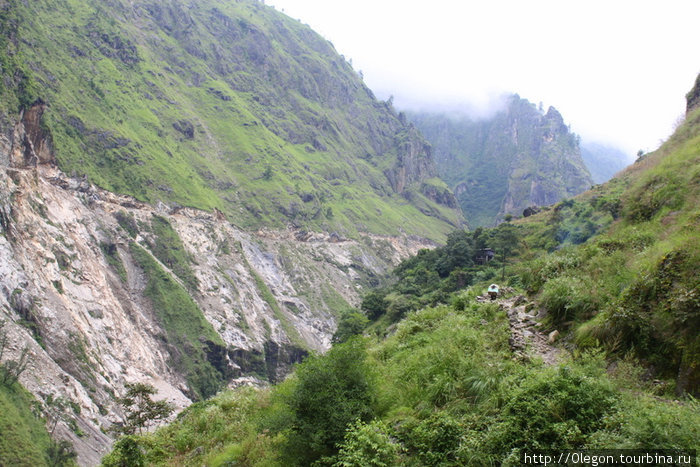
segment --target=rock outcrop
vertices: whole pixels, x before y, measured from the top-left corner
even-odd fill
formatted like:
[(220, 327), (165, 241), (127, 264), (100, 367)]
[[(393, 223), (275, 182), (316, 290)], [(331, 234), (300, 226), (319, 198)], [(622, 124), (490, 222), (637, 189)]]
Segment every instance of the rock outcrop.
[(528, 206), (546, 206), (587, 190), (593, 182), (581, 157), (578, 137), (570, 131), (561, 114), (551, 106), (546, 112), (514, 94), (507, 101), (502, 111), (487, 119), (475, 120), (459, 115), (419, 113), (409, 117), (431, 143), (439, 175), (452, 190), (470, 226), (490, 226), (502, 220), (507, 214), (520, 215)]
[[(360, 287), (380, 277), (404, 257), (430, 245), (414, 238), (396, 238), (367, 235), (355, 241), (333, 234), (280, 230), (241, 231), (219, 212), (209, 213), (189, 208), (149, 205), (99, 189), (83, 178), (68, 178), (49, 163), (22, 168), (1, 167), (0, 175), (0, 319), (4, 319), (11, 339), (7, 359), (29, 347), (32, 361), (20, 382), (41, 401), (62, 396), (76, 406), (75, 425), (59, 424), (57, 435), (74, 443), (82, 465), (95, 465), (112, 441), (105, 431), (121, 417), (115, 398), (122, 393), (124, 382), (144, 382), (154, 385), (162, 396), (182, 409), (207, 388), (197, 386), (199, 370), (208, 369), (222, 385), (257, 384), (280, 380), (305, 354), (328, 349), (339, 311), (358, 303)], [(199, 323), (194, 335), (169, 328), (168, 317), (175, 314), (184, 302), (190, 303), (188, 319)], [(158, 296), (158, 280), (180, 294), (181, 300), (166, 307)], [(190, 367), (182, 363), (188, 354), (203, 356)], [(166, 235), (176, 236), (165, 244)]]
[(700, 74), (698, 76), (693, 87), (686, 96), (687, 105), (686, 108), (686, 115), (688, 114), (700, 105)]

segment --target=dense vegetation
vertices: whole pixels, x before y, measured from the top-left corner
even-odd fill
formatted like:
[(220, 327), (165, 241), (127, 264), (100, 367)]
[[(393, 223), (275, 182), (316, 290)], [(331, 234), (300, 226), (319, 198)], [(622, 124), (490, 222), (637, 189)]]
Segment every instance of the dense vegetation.
[[(698, 395), (700, 293), (698, 227), (700, 220), (700, 109), (691, 112), (676, 134), (656, 153), (647, 155), (612, 182), (523, 219), (506, 222), (497, 228), (451, 233), (445, 247), (422, 251), (396, 268), (394, 283), (366, 294), (361, 311), (346, 312), (336, 335), (336, 344), (326, 355), (310, 357), (284, 382), (268, 390), (245, 389), (223, 392), (184, 411), (173, 424), (134, 440), (140, 461), (156, 464), (257, 465), (520, 465), (523, 453), (542, 448), (569, 449), (637, 448), (697, 449), (700, 438), (700, 408), (692, 395)], [(493, 279), (530, 296), (543, 313), (542, 328), (560, 330), (568, 357), (555, 366), (536, 358), (513, 359), (509, 321), (500, 304), (475, 299)], [(487, 244), (496, 250), (495, 258), (483, 266), (475, 260)], [(126, 452), (114, 450), (109, 462), (118, 461)]]
[[(440, 305), (409, 314), (386, 340), (354, 338), (335, 346), (324, 357), (314, 357), (299, 366), (293, 377), (269, 391), (247, 389), (222, 393), (183, 412), (174, 423), (153, 434), (135, 438), (142, 461), (154, 465), (311, 465), (422, 465), (519, 465), (521, 452), (541, 448), (697, 448), (700, 413), (695, 401), (676, 403), (645, 393), (651, 386), (640, 379), (640, 371), (632, 359), (619, 362), (611, 374), (605, 371), (605, 362), (600, 353), (585, 353), (557, 368), (543, 366), (540, 362), (521, 363), (513, 361), (508, 344), (509, 332), (504, 312), (495, 304), (478, 304), (465, 292), (460, 307)], [(116, 465), (123, 454), (117, 449), (105, 465)]]
[(0, 365), (0, 423), (0, 465), (15, 466), (52, 466), (75, 465), (74, 461), (76, 456), (71, 444), (66, 441), (56, 441), (51, 438), (46, 427), (46, 421), (41, 415), (41, 407), (37, 400), (16, 381), (6, 381), (5, 376), (6, 367)]
[(48, 104), (42, 123), (52, 142), (60, 168), (69, 175), (87, 175), (90, 181), (104, 188), (154, 203), (160, 201), (212, 210), (218, 208), (240, 227), (296, 225), (351, 235), (358, 230), (395, 235), (399, 228), (437, 240), (461, 221), (460, 213), (440, 200), (448, 191), (422, 185), (436, 174), (427, 144), (414, 128), (398, 117), (390, 103), (377, 101), (347, 61), (336, 53), (332, 45), (308, 28), (256, 0), (230, 1), (171, 2), (108, 0), (98, 2), (83, 0), (55, 2), (0, 1), (0, 132), (8, 134), (20, 111), (39, 99)]
[(490, 226), (504, 219), (506, 214), (521, 215), (524, 209), (533, 205), (543, 206), (580, 193), (589, 188), (592, 183), (580, 153), (578, 136), (570, 132), (558, 111), (551, 107), (546, 113), (527, 100), (514, 95), (507, 98), (503, 109), (489, 118), (475, 119), (460, 114), (420, 112), (407, 112), (408, 119), (413, 122), (432, 145), (439, 175), (455, 193), (460, 206), (471, 227)]

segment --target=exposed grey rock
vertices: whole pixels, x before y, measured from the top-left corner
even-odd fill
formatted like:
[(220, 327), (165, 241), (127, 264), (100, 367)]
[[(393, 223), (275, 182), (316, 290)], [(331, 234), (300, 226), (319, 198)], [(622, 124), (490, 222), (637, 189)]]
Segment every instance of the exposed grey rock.
[[(49, 164), (24, 169), (0, 167), (0, 319), (5, 319), (11, 332), (12, 355), (29, 345), (33, 360), (19, 381), (39, 399), (62, 396), (81, 408), (76, 422), (86, 436), (78, 437), (66, 425), (57, 430), (60, 437), (73, 441), (82, 465), (96, 465), (110, 446), (111, 438), (103, 432), (122, 417), (114, 398), (122, 394), (124, 383), (140, 381), (156, 386), (159, 396), (169, 400), (180, 409), (191, 403), (186, 379), (169, 364), (171, 356), (164, 340), (165, 332), (144, 292), (148, 281), (132, 257), (129, 243), (134, 241), (150, 252), (151, 232), (126, 230), (148, 224), (154, 214), (166, 218), (182, 241), (198, 284), (190, 293), (200, 311), (222, 339), (224, 346), (210, 342), (201, 342), (212, 364), (230, 376), (229, 386), (248, 384), (261, 385), (284, 378), (293, 363), (310, 351), (325, 352), (335, 329), (336, 313), (332, 305), (342, 300), (355, 307), (359, 304), (361, 287), (372, 278), (385, 274), (402, 259), (431, 244), (409, 237), (394, 238), (368, 235), (358, 241), (323, 232), (301, 233), (294, 230), (244, 232), (218, 214), (187, 208), (155, 207), (93, 187), (88, 180), (68, 177)], [(123, 263), (123, 277), (108, 261), (106, 255)], [(166, 264), (159, 264), (176, 282), (183, 283)]]

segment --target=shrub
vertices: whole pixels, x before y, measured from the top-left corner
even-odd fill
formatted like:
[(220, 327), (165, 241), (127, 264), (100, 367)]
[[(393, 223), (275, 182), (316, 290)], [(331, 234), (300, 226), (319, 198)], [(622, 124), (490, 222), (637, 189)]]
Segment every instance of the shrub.
[(109, 454), (102, 459), (102, 467), (142, 467), (146, 465), (146, 457), (139, 437), (134, 435), (129, 435), (121, 438), (114, 444), (113, 449)]
[(549, 280), (544, 284), (540, 298), (542, 306), (546, 309), (553, 324), (557, 325), (566, 324), (576, 319), (581, 319), (590, 318), (594, 313), (599, 305), (597, 299), (591, 291), (592, 289), (590, 282), (579, 279), (563, 276)]
[(595, 449), (601, 449), (613, 447), (624, 449), (641, 449), (653, 446), (657, 449), (677, 449), (684, 450), (697, 449), (700, 436), (700, 408), (698, 402), (692, 399), (683, 403), (666, 401), (661, 403), (647, 396), (640, 397), (638, 393), (633, 397), (629, 396), (622, 402), (619, 410), (604, 418), (604, 429), (595, 433), (589, 438), (586, 448)]
[(421, 421), (410, 419), (399, 428), (399, 436), (411, 456), (419, 460), (420, 465), (432, 466), (437, 465), (455, 465), (463, 429), (461, 423), (451, 415), (444, 411), (440, 411)]
[(324, 356), (311, 357), (298, 367), (295, 374), (296, 380), (290, 392), (284, 397), (291, 413), (291, 423), (284, 455), (287, 462), (296, 465), (309, 465), (322, 457), (335, 455), (337, 446), (343, 441), (348, 426), (358, 420), (366, 422), (373, 418), (376, 404), (375, 381), (365, 361), (366, 355), (363, 341), (356, 338), (334, 347)]
[(370, 320), (374, 320), (378, 318), (387, 311), (388, 303), (385, 299), (386, 293), (381, 290), (373, 290), (366, 294), (361, 303), (361, 310), (365, 312)]
[(345, 342), (350, 338), (355, 335), (361, 334), (369, 322), (368, 318), (363, 314), (353, 310), (354, 311), (348, 311), (342, 314), (339, 319), (336, 331), (333, 336), (332, 341), (334, 343), (341, 343)]
[(493, 453), (509, 453), (514, 450), (561, 449), (571, 449), (585, 445), (588, 436), (604, 426), (605, 416), (612, 414), (617, 410), (618, 398), (611, 384), (603, 377), (594, 377), (583, 374), (579, 371), (563, 367), (556, 371), (548, 370), (530, 377), (517, 389), (511, 394), (511, 398), (502, 412), (501, 419), (485, 437), (483, 448)]
[(389, 429), (385, 423), (377, 420), (368, 423), (358, 421), (348, 429), (344, 441), (340, 446), (334, 467), (378, 467), (393, 466), (398, 464), (398, 457), (401, 447), (389, 434)]

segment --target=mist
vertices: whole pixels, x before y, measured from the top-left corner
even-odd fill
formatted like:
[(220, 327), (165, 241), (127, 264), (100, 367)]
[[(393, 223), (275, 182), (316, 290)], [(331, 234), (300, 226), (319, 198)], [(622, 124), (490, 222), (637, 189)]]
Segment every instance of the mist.
[(377, 97), (385, 100), (393, 96), (396, 109), (457, 112), (475, 119), (488, 118), (501, 108), (503, 94), (516, 93), (534, 103), (544, 102), (544, 108), (555, 107), (574, 131), (586, 140), (610, 143), (630, 154), (652, 151), (672, 133), (674, 123), (685, 109), (685, 95), (692, 86), (700, 69), (692, 58), (696, 55), (696, 19), (700, 13), (700, 2), (640, 2), (593, 0), (579, 2), (498, 0), (493, 2), (458, 2), (439, 0), (430, 3), (390, 1), (267, 0), (270, 4), (307, 24), (335, 45), (337, 51), (350, 59)]

